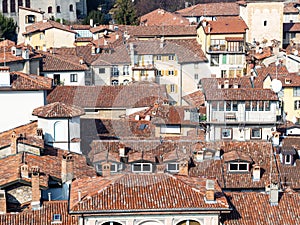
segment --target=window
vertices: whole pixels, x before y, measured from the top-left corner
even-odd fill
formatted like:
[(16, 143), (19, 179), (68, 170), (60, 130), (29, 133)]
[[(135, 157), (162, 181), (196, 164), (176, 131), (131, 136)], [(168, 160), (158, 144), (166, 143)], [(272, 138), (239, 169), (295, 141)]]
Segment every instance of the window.
[(228, 55), (224, 54), (222, 56), (222, 64), (226, 64), (227, 62), (227, 56)]
[(52, 13), (52, 6), (49, 6), (48, 9), (48, 13)]
[(221, 70), (221, 76), (222, 78), (226, 78), (227, 77), (226, 70)]
[(44, 38), (44, 34), (40, 34), (39, 37), (40, 40), (43, 40)]
[(266, 26), (267, 26), (267, 21), (265, 21), (267, 20), (263, 21), (263, 25)]
[(21, 6), (23, 6), (23, 0), (18, 0), (18, 7)]
[(265, 112), (266, 111), (270, 111), (270, 101), (264, 101)]
[(230, 101), (226, 101), (226, 111), (231, 111), (231, 102)]
[(54, 74), (53, 80), (54, 84), (54, 86), (59, 85), (60, 85), (60, 74)]
[(243, 50), (243, 42), (228, 42), (227, 45), (227, 50), (233, 52), (238, 52)]
[(124, 65), (123, 68), (123, 75), (129, 75), (129, 65)]
[(168, 75), (173, 76), (175, 74), (174, 71), (175, 70), (169, 70), (168, 73)]
[(11, 13), (16, 12), (16, 7), (15, 0), (11, 0), (10, 3), (10, 12), (13, 12)]
[(219, 66), (219, 55), (211, 55), (211, 59), (210, 66)]
[(247, 172), (248, 170), (248, 163), (229, 163), (229, 171), (232, 172)]
[(222, 137), (220, 138), (225, 139), (231, 139), (232, 137), (232, 129), (227, 128), (223, 128), (221, 132)]
[(157, 55), (156, 58), (156, 60), (162, 60), (162, 56), (161, 55)]
[(179, 163), (168, 163), (167, 166), (167, 171), (172, 172), (178, 172), (179, 170)]
[(264, 102), (262, 101), (258, 101), (258, 105), (259, 111), (264, 111)]
[(7, 0), (3, 0), (2, 5), (2, 12), (4, 13), (8, 13), (8, 5)]
[(257, 111), (257, 101), (253, 101), (251, 102), (252, 104), (252, 111)]
[(101, 74), (105, 73), (105, 68), (99, 68), (99, 74)]
[(212, 39), (211, 42), (210, 51), (225, 51), (225, 40), (223, 39)]
[(124, 85), (127, 85), (129, 82), (128, 78), (127, 80), (126, 78), (123, 82)]
[(30, 8), (31, 7), (30, 0), (25, 0), (25, 7)]
[(161, 70), (157, 70), (156, 72), (156, 76), (162, 76), (162, 71)]
[(293, 96), (296, 97), (300, 97), (300, 87), (297, 87), (293, 89)]
[(73, 82), (77, 82), (78, 81), (78, 77), (77, 74), (70, 74), (70, 81)]
[(285, 164), (291, 164), (291, 155), (285, 155)]
[(212, 111), (217, 111), (218, 109), (218, 102), (214, 101), (211, 103), (212, 109)]
[(152, 164), (150, 163), (134, 163), (132, 166), (132, 171), (135, 172), (152, 172)]
[(295, 110), (299, 110), (300, 108), (300, 100), (296, 100), (295, 102), (294, 100), (294, 108)]
[(118, 66), (113, 66), (111, 70), (111, 76), (116, 77), (120, 76), (119, 75), (119, 71)]
[(224, 101), (220, 101), (219, 104), (219, 111), (224, 111)]
[(56, 7), (56, 12), (59, 13), (61, 13), (61, 7), (59, 6)]
[(174, 55), (169, 55), (168, 58), (171, 62), (172, 61), (175, 59)]
[(74, 11), (73, 5), (71, 3), (69, 6), (69, 11), (72, 12)]
[(251, 139), (261, 139), (261, 136), (262, 132), (260, 128), (252, 128), (251, 131)]
[(199, 78), (198, 74), (194, 74), (194, 79), (196, 80), (200, 79)]
[(236, 101), (232, 101), (232, 111), (238, 111), (238, 102)]
[(111, 84), (115, 86), (119, 84), (119, 81), (117, 80), (112, 80)]
[(171, 93), (175, 93), (176, 92), (176, 88), (175, 84), (170, 84), (170, 91)]
[(54, 214), (53, 217), (53, 221), (61, 221), (61, 215), (59, 214)]
[(27, 15), (26, 18), (26, 22), (27, 24), (31, 23), (35, 23), (35, 16), (33, 15)]

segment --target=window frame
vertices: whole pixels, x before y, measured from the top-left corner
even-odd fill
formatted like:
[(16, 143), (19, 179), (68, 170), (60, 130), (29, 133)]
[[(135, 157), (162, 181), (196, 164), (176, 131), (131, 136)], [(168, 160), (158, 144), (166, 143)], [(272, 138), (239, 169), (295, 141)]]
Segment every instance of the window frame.
[[(229, 162), (228, 165), (228, 172), (232, 172), (236, 173), (241, 172), (249, 172), (249, 163), (245, 162)], [(241, 171), (241, 166), (243, 166), (246, 165), (246, 169), (242, 169)], [(237, 169), (232, 169), (232, 166), (236, 166)]]
[(173, 55), (168, 55), (168, 60), (170, 61), (174, 61), (175, 60), (175, 56)]
[(105, 74), (105, 70), (107, 69), (104, 68), (99, 68), (98, 73), (101, 74)]
[[(179, 163), (177, 162), (171, 162), (167, 164), (167, 171), (177, 173), (175, 172), (179, 172)], [(175, 166), (175, 169), (170, 169), (169, 166)]]
[[(210, 60), (211, 58), (210, 62), (210, 66), (213, 67), (218, 67), (220, 64), (220, 55), (218, 54), (212, 54)], [(216, 62), (215, 64), (213, 61), (214, 59)]]
[[(260, 128), (251, 128), (250, 137), (252, 139), (262, 139), (262, 129)], [(254, 134), (253, 136), (254, 133), (252, 133), (256, 131), (259, 131), (259, 135), (257, 138)]]
[(295, 100), (294, 103), (294, 110), (300, 110), (300, 100)]
[[(232, 131), (233, 133), (232, 128), (221, 128), (221, 139), (225, 139), (226, 140), (227, 139), (228, 140), (232, 139)], [(228, 131), (229, 133), (229, 135), (228, 136), (224, 136), (224, 132), (225, 132)]]
[(70, 74), (70, 82), (78, 82), (78, 74)]
[[(132, 172), (137, 173), (149, 173), (153, 171), (153, 165), (150, 163), (146, 163), (146, 162), (144, 163), (133, 163), (131, 169), (132, 167)], [(140, 166), (141, 169), (137, 171), (136, 169), (135, 171), (135, 166)], [(144, 170), (145, 165), (146, 166), (149, 166), (149, 170)]]

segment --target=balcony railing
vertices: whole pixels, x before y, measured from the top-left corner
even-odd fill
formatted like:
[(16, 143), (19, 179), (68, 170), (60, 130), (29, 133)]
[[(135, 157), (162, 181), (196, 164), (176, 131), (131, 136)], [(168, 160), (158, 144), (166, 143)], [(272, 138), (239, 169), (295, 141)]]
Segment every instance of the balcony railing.
[(209, 47), (209, 51), (212, 52), (244, 52), (244, 46), (232, 47), (227, 47), (227, 49), (225, 45), (213, 45)]

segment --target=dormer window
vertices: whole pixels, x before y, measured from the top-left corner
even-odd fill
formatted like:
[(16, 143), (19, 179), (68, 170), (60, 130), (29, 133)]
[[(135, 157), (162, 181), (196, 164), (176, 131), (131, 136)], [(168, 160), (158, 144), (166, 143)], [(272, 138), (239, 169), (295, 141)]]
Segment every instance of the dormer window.
[(150, 163), (134, 163), (132, 166), (132, 172), (152, 172), (152, 164)]
[(61, 215), (62, 214), (54, 214), (52, 220), (51, 224), (52, 223), (53, 224), (57, 223), (61, 223), (62, 222)]
[[(116, 173), (118, 169), (118, 165), (119, 164), (113, 163), (111, 163), (110, 166), (110, 170), (112, 173)], [(102, 171), (107, 169), (109, 168), (105, 168), (106, 166), (107, 165), (102, 166), (101, 164), (97, 164), (96, 166), (96, 170), (98, 173), (102, 173)], [(119, 169), (121, 169), (121, 165), (120, 163), (120, 167)]]
[(285, 84), (291, 84), (291, 79), (289, 78), (285, 78)]
[(249, 163), (243, 162), (230, 162), (228, 165), (228, 171), (231, 172), (248, 172), (249, 170)]
[(175, 162), (171, 163), (168, 163), (167, 166), (167, 171), (172, 172), (170, 173), (175, 172), (179, 172), (179, 163)]

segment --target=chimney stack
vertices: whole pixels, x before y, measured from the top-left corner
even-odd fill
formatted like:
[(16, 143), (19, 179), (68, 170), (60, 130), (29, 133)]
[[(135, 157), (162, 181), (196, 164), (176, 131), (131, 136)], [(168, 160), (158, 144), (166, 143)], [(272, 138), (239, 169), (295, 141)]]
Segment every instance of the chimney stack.
[(35, 166), (31, 168), (32, 172), (31, 176), (32, 190), (32, 200), (31, 205), (33, 210), (36, 210), (40, 208), (40, 195), (41, 197), (40, 188), (40, 184), (39, 171), (39, 167)]
[(36, 136), (41, 139), (43, 139), (43, 129), (41, 128), (37, 128), (36, 132)]
[(111, 164), (108, 162), (104, 162), (102, 165), (102, 175), (103, 177), (107, 177), (110, 176), (111, 172)]
[(273, 183), (272, 184), (271, 182), (270, 187), (269, 199), (271, 206), (275, 206), (278, 205), (279, 199), (279, 192), (278, 185)]
[(18, 149), (17, 148), (18, 145), (17, 138), (18, 140), (16, 132), (14, 130), (11, 135), (11, 145), (10, 147), (12, 156), (13, 154), (17, 154), (18, 153)]
[(157, 164), (156, 167), (156, 172), (159, 173), (164, 173), (165, 171), (166, 166), (165, 165), (164, 163), (160, 164)]
[(6, 203), (6, 199), (5, 190), (0, 190), (0, 214), (5, 214), (7, 211)]
[(253, 181), (259, 181), (260, 179), (261, 174), (260, 167), (259, 165), (254, 165), (253, 170)]
[(179, 173), (177, 174), (182, 175), (188, 176), (189, 175), (188, 166), (188, 160), (183, 160), (179, 162)]
[(64, 183), (70, 181), (74, 178), (74, 160), (72, 155), (70, 154), (63, 156), (62, 162), (61, 175), (63, 184)]
[(213, 180), (208, 180), (210, 179), (206, 180), (206, 187), (205, 200), (209, 202), (211, 202), (215, 201), (215, 194), (214, 185), (215, 181)]
[(23, 164), (21, 167), (21, 178), (29, 178), (28, 164), (27, 166), (27, 164)]

